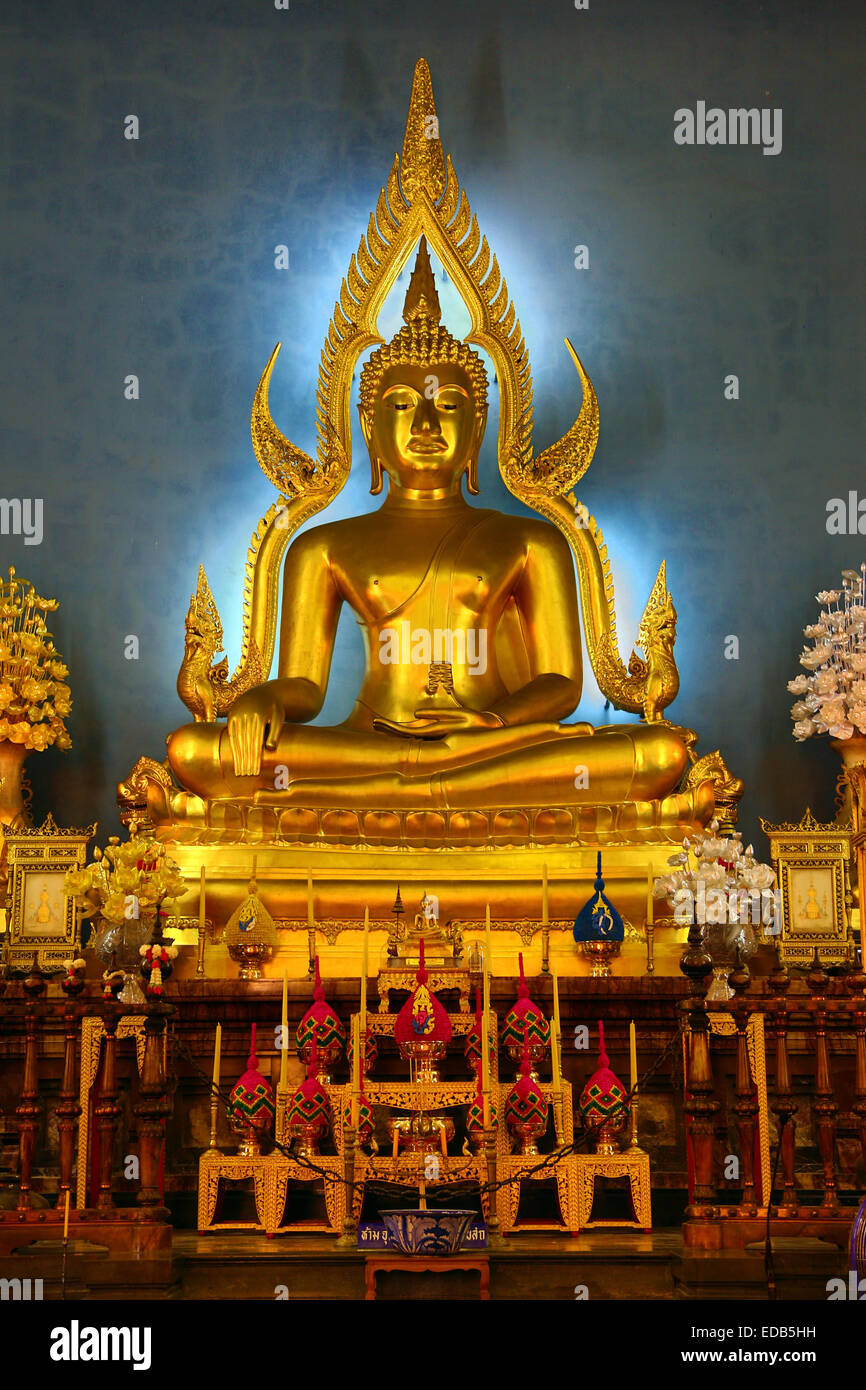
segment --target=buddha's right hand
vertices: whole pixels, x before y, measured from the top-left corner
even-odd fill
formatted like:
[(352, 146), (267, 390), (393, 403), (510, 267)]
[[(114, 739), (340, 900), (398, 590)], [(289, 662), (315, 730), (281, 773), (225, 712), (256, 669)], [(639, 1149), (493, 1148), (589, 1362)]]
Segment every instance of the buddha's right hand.
[(287, 717), (286, 704), (278, 681), (272, 681), (259, 686), (239, 697), (229, 711), (227, 724), (235, 776), (260, 776), (263, 749), (274, 750)]

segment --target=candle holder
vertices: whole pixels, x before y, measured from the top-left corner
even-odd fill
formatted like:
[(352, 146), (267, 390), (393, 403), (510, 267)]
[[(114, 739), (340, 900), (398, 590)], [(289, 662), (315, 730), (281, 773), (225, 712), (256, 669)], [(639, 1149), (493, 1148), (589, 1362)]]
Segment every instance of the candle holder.
[(645, 1152), (638, 1143), (638, 1114), (639, 1102), (636, 1090), (632, 1095), (629, 1103), (630, 1113), (630, 1142), (626, 1152), (634, 1154), (641, 1154)]
[(203, 979), (205, 976), (204, 955), (206, 940), (206, 928), (201, 924), (199, 924), (198, 931), (197, 954), (197, 961), (195, 974), (196, 978)]
[(455, 1127), (453, 1118), (446, 1115), (433, 1115), (423, 1112), (412, 1116), (388, 1117), (386, 1127), (394, 1156), (401, 1152), (412, 1155), (441, 1154), (447, 1157), (447, 1145), (454, 1139)]
[(220, 1100), (219, 1094), (215, 1083), (211, 1091), (210, 1113), (210, 1137), (208, 1149), (214, 1151), (220, 1151), (217, 1141), (217, 1136), (218, 1116)]

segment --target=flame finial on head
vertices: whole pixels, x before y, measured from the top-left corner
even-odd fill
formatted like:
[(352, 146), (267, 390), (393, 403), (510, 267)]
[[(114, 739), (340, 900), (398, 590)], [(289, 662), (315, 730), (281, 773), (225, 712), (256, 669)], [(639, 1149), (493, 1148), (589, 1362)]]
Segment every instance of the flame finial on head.
[(441, 309), (430, 260), (426, 237), (422, 235), (419, 244), (415, 264), (404, 301), (403, 314), (404, 323), (409, 324), (422, 318), (434, 323), (441, 323)]

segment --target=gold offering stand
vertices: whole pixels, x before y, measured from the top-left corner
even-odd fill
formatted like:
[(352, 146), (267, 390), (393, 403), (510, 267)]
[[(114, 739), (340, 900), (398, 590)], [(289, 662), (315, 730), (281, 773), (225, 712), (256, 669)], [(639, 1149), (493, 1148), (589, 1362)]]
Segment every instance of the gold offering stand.
[[(512, 1153), (504, 1114), (507, 1097), (513, 1082), (499, 1076), (498, 1049), (494, 1048), (490, 1077), (491, 1102), (499, 1118), (491, 1164), (483, 1147), (476, 1153), (443, 1154), (438, 1147), (435, 1176), (425, 1175), (424, 1185), (428, 1189), (462, 1183), (478, 1182), (483, 1220), (490, 1222), (489, 1184), (496, 1184), (495, 1212), (501, 1232), (547, 1229), (578, 1231), (580, 1227), (578, 1156), (572, 1154), (544, 1163), (544, 1157)], [(371, 1106), (418, 1114), (434, 1114), (470, 1106), (477, 1097), (477, 1083), (474, 1077), (438, 1081), (382, 1080), (366, 1077), (363, 1091)], [(366, 1183), (390, 1183), (416, 1188), (419, 1176), (418, 1152), (368, 1154), (354, 1146), (352, 1226), (358, 1227)], [(519, 1223), (520, 1183), (524, 1178), (536, 1180), (554, 1179), (561, 1220), (522, 1227)], [(337, 1155), (316, 1157), (315, 1163), (342, 1178), (347, 1147), (342, 1116), (352, 1097), (350, 1084), (326, 1086), (331, 1102)], [(563, 1080), (559, 1092), (551, 1081), (540, 1085), (552, 1109), (556, 1148), (569, 1147), (573, 1141), (572, 1085)], [(269, 1231), (311, 1230), (282, 1224), (288, 1180), (310, 1181), (321, 1175), (301, 1165), (276, 1156), (276, 1208)], [(345, 1182), (325, 1181), (325, 1195), (330, 1228), (336, 1234), (346, 1230)], [(378, 1037), (393, 1037), (397, 1014), (367, 1013), (367, 1032)], [(464, 1038), (474, 1024), (474, 1014), (454, 1013), (449, 1015), (454, 1041)], [(491, 1011), (491, 1032), (498, 1037), (497, 1016)]]
[[(570, 1152), (573, 1141), (573, 1109), (571, 1084), (563, 1079), (559, 1092), (552, 1082), (540, 1082), (540, 1088), (552, 1113), (555, 1142), (553, 1152), (564, 1147), (569, 1150), (565, 1156), (554, 1159), (552, 1155), (512, 1153), (510, 1135), (503, 1116), (512, 1081), (490, 1083), (499, 1120), (496, 1132), (498, 1181), (506, 1183), (499, 1190), (497, 1205), (503, 1235), (522, 1231), (563, 1230), (576, 1234), (581, 1226), (578, 1198), (579, 1190), (579, 1159), (583, 1157)], [(521, 1182), (525, 1180), (542, 1181), (555, 1179), (556, 1199), (561, 1219), (523, 1224), (519, 1221)]]
[[(352, 1088), (350, 1083), (325, 1084), (330, 1101), (336, 1154), (319, 1154), (309, 1164), (275, 1153), (261, 1162), (270, 1166), (270, 1188), (265, 1195), (263, 1228), (269, 1235), (316, 1230), (310, 1223), (283, 1223), (289, 1182), (323, 1180), (328, 1225), (317, 1228), (345, 1234), (347, 1217), (355, 1231), (362, 1211), (365, 1185), (371, 1182), (418, 1186), (419, 1153), (369, 1154), (356, 1145), (354, 1132), (349, 1136), (343, 1113), (351, 1103)], [(434, 1082), (364, 1077), (364, 1093), (371, 1106), (421, 1115), (470, 1106), (477, 1095), (475, 1078)], [(462, 1182), (477, 1182), (481, 1192), (482, 1214), (487, 1221), (487, 1162), (484, 1155), (443, 1154), (438, 1147), (437, 1176), (425, 1178), (427, 1188)], [(393, 1037), (398, 1014), (366, 1013), (366, 1033), (379, 1037)], [(471, 1029), (475, 1016), (468, 1013), (449, 1014), (454, 1039), (463, 1037)], [(287, 1148), (290, 1142), (284, 1107), (277, 1106), (277, 1139)], [(347, 1162), (350, 1146), (352, 1162), (351, 1183), (354, 1195), (351, 1214), (347, 1209)]]
[[(540, 1082), (554, 1124), (555, 1150), (547, 1155), (511, 1153), (512, 1138), (503, 1117), (513, 1079), (499, 1078), (498, 1048), (494, 1046), (490, 1069), (490, 1099), (498, 1121), (490, 1151), (483, 1144), (475, 1153), (444, 1153), (437, 1143), (429, 1152), (438, 1156), (432, 1174), (417, 1151), (367, 1153), (357, 1145), (355, 1131), (343, 1119), (352, 1095), (351, 1083), (325, 1083), (331, 1106), (334, 1154), (318, 1154), (305, 1161), (276, 1150), (268, 1155), (249, 1157), (222, 1153), (213, 1146), (202, 1154), (199, 1167), (199, 1230), (241, 1228), (263, 1230), (267, 1235), (333, 1232), (348, 1244), (355, 1241), (367, 1183), (418, 1187), (419, 1169), (424, 1172), (424, 1187), (428, 1190), (462, 1183), (478, 1183), (482, 1218), (499, 1233), (542, 1229), (577, 1231), (586, 1223), (581, 1202), (582, 1165), (591, 1156), (573, 1154), (573, 1100), (570, 1082)], [(370, 1105), (409, 1115), (434, 1115), (471, 1106), (478, 1095), (475, 1076), (438, 1081), (364, 1078), (363, 1091)], [(258, 1221), (213, 1224), (221, 1182), (253, 1178)], [(554, 1180), (560, 1220), (522, 1225), (519, 1221), (521, 1181)], [(322, 1182), (324, 1189), (326, 1221), (285, 1222), (285, 1211), (290, 1183)], [(393, 1037), (398, 1013), (366, 1012), (366, 1033), (377, 1037)], [(287, 1151), (292, 1141), (286, 1120), (286, 1098), (278, 1093), (275, 1139)], [(467, 1012), (449, 1014), (454, 1042), (460, 1042), (474, 1025), (474, 1015)], [(490, 1013), (491, 1036), (499, 1037), (496, 1013)], [(492, 1212), (488, 1192), (496, 1190)], [(350, 1211), (346, 1192), (353, 1191)], [(556, 1150), (566, 1148), (562, 1157), (554, 1156)]]

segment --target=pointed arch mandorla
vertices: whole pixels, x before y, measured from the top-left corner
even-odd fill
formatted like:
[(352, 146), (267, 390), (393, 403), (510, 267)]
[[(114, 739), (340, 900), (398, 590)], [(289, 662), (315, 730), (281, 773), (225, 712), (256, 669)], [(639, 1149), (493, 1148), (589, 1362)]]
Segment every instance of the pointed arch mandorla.
[(599, 434), (599, 405), (589, 377), (571, 343), (565, 340), (581, 381), (583, 397), (578, 417), (564, 437), (532, 458), (532, 383), (529, 356), (507, 285), (439, 139), (437, 118), (434, 138), (430, 139), (428, 121), (435, 112), (429, 69), (422, 58), (416, 66), (402, 155), (396, 155), (343, 281), (322, 350), (317, 389), (317, 460), (290, 442), (271, 420), (267, 392), (280, 344), (273, 351), (255, 394), (251, 423), (252, 444), (261, 468), (282, 494), (255, 531), (248, 554), (245, 585), (243, 665), (253, 635), (269, 671), (275, 637), (280, 563), (290, 537), (304, 521), (328, 505), (344, 484), (351, 464), (350, 396), (352, 375), (363, 350), (382, 343), (377, 318), (392, 287), (423, 234), (450, 276), (469, 313), (471, 325), (466, 340), (486, 350), (495, 364), (500, 388), (498, 459), (503, 480), (517, 498), (555, 523), (568, 540), (576, 559), (590, 662), (601, 690), (617, 707), (641, 711), (642, 694), (620, 659), (616, 639), (613, 585), (603, 537), (593, 518), (578, 526), (572, 491), (592, 461)]

